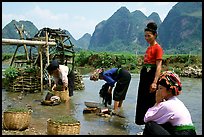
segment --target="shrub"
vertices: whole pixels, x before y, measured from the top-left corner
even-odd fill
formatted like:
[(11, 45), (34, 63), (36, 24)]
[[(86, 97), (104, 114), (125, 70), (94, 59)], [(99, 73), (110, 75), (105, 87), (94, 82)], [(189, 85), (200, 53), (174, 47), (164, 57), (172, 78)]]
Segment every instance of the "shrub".
[(4, 73), (7, 80), (12, 80), (16, 78), (19, 74), (19, 72), (17, 68), (13, 67), (8, 67), (5, 71), (5, 73)]

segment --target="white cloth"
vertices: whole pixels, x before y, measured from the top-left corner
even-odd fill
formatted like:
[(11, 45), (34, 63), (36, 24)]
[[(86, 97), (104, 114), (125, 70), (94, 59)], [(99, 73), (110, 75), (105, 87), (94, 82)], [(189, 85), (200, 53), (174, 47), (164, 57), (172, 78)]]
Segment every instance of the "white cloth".
[(49, 99), (52, 101), (58, 101), (59, 102), (60, 101), (60, 97), (56, 96), (53, 96)]
[(169, 122), (174, 126), (189, 125), (193, 125), (190, 113), (186, 107), (183, 103), (183, 102), (178, 99), (177, 97), (173, 96), (173, 97), (169, 99), (166, 101), (162, 102), (157, 105), (150, 108), (148, 110), (145, 115), (144, 120), (144, 122), (153, 121), (154, 121), (159, 124), (163, 124), (167, 122)]

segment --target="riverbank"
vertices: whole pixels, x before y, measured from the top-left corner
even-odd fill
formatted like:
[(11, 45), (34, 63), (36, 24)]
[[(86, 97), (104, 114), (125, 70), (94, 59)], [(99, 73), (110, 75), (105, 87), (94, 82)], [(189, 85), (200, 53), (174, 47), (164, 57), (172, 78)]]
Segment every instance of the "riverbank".
[[(180, 77), (196, 78), (202, 78), (202, 63), (201, 65), (197, 66), (199, 65), (194, 65), (181, 68), (177, 67), (176, 70), (174, 67), (168, 66), (169, 67), (165, 66), (164, 67), (163, 65), (162, 70), (172, 70), (176, 72)], [(85, 66), (87, 67), (75, 67), (75, 69), (79, 70), (81, 74), (88, 73), (89, 73), (89, 72), (94, 70), (94, 68), (89, 66)], [(5, 70), (8, 66), (9, 68), (9, 63), (11, 62), (7, 61), (6, 62), (2, 62), (2, 73), (3, 75)], [(137, 68), (137, 71), (129, 71), (133, 74), (139, 74), (139, 72), (141, 68), (141, 66)], [(179, 68), (179, 72), (178, 70)]]
[[(100, 52), (100, 53), (96, 52), (84, 51), (80, 51), (75, 54), (75, 68), (83, 68), (83, 67), (92, 69), (102, 67), (107, 69), (115, 67), (121, 66), (133, 74), (139, 74), (142, 67), (143, 62), (144, 58), (144, 55), (138, 55), (125, 53), (127, 54), (119, 53), (115, 54), (117, 53)], [(202, 55), (184, 54), (180, 54), (168, 55), (164, 54), (163, 56), (162, 65), (162, 70), (168, 70), (176, 72), (179, 76), (183, 77), (198, 78), (202, 78)], [(12, 54), (4, 54), (6, 53), (2, 54), (2, 64), (7, 64), (11, 62), (11, 60)], [(23, 55), (17, 55), (16, 60), (23, 58)]]

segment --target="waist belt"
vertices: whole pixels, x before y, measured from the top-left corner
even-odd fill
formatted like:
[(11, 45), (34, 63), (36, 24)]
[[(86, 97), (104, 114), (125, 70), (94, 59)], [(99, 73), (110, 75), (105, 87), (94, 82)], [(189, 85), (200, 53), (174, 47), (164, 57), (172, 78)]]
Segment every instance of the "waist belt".
[(115, 73), (113, 73), (114, 78), (115, 77), (118, 77), (120, 73), (122, 70), (122, 68), (118, 68)]
[(120, 72), (121, 72), (122, 68), (118, 68), (117, 73), (118, 76)]
[(143, 64), (143, 67), (149, 68), (156, 67), (156, 64)]
[(191, 130), (189, 129), (195, 130), (195, 127), (192, 125), (184, 125), (180, 126), (175, 126), (172, 128), (176, 131), (185, 130)]

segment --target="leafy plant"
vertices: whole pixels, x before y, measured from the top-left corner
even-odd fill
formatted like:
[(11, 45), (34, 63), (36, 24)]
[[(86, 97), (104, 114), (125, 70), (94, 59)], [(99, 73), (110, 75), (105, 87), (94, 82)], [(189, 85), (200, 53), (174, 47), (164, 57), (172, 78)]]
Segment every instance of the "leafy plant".
[(9, 67), (5, 70), (5, 74), (4, 72), (6, 79), (11, 80), (12, 80), (18, 76), (19, 74), (19, 72), (17, 68), (13, 67)]
[(4, 61), (10, 59), (12, 56), (12, 54), (8, 53), (4, 54), (2, 54), (2, 61)]
[(26, 70), (25, 68), (24, 72), (33, 73), (37, 71), (35, 67), (26, 67)]

